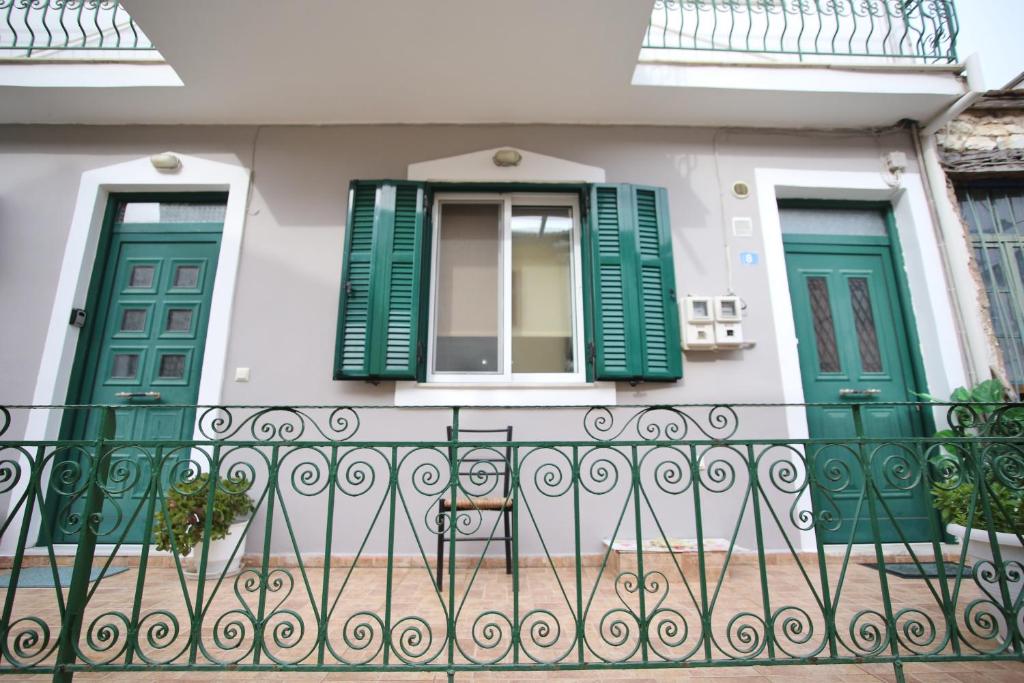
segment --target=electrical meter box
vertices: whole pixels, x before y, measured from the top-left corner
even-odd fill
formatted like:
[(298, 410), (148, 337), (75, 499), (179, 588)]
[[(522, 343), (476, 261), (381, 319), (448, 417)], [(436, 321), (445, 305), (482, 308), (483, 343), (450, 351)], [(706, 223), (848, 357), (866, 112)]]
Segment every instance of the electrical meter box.
[(691, 349), (711, 348), (715, 347), (714, 324), (714, 303), (712, 297), (700, 297), (690, 296), (685, 298), (685, 314), (686, 320), (684, 338), (684, 348)]
[(734, 347), (742, 345), (743, 341), (741, 301), (738, 296), (719, 296), (714, 299), (714, 338), (716, 347)]

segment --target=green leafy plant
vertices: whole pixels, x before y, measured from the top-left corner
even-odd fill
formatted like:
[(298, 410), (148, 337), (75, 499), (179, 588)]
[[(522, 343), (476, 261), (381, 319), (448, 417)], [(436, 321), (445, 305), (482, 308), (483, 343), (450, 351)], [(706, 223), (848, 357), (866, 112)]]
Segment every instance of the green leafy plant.
[[(937, 480), (931, 491), (933, 503), (945, 523), (958, 525), (980, 529), (988, 528), (981, 497), (975, 493), (977, 474), (970, 470), (965, 471), (956, 462), (963, 449), (956, 440), (981, 435), (988, 437), (1024, 437), (1024, 407), (1007, 407), (1005, 387), (995, 379), (982, 382), (972, 388), (958, 387), (950, 396), (949, 403), (972, 404), (953, 407), (953, 416), (956, 427), (936, 432), (935, 437), (950, 441), (943, 443), (943, 453), (931, 458), (932, 467), (938, 473)], [(1000, 457), (1024, 460), (1023, 452), (1013, 445), (990, 442), (984, 448), (985, 459), (982, 468), (985, 479), (985, 489), (992, 517), (994, 531), (1024, 534), (1024, 490), (1007, 487), (992, 470), (992, 462)], [(921, 394), (923, 398), (938, 402), (934, 397)], [(1017, 467), (1024, 467), (1023, 461)]]
[[(932, 488), (933, 502), (945, 523), (980, 529), (988, 528), (980, 498), (974, 501), (974, 517), (970, 526), (968, 518), (975, 487), (974, 483), (965, 483), (951, 489), (946, 489), (936, 486)], [(1024, 536), (1024, 493), (1013, 490), (997, 482), (990, 482), (987, 489), (989, 505), (992, 514), (994, 531), (1015, 533)]]
[(154, 537), (158, 551), (169, 551), (175, 548), (180, 555), (188, 555), (194, 547), (202, 542), (204, 529), (208, 513), (211, 519), (210, 541), (225, 538), (231, 525), (238, 519), (244, 519), (254, 511), (253, 499), (247, 493), (251, 483), (245, 476), (216, 480), (212, 511), (207, 509), (209, 474), (201, 473), (191, 480), (169, 487), (165, 493), (166, 512), (162, 510), (155, 515)]

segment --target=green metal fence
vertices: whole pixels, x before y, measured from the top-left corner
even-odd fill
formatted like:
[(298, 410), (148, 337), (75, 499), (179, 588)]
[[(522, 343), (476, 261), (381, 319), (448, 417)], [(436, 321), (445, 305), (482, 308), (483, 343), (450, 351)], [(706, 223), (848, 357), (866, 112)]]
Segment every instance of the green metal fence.
[(0, 0), (0, 57), (31, 57), (43, 54), (59, 55), (69, 51), (80, 53), (84, 51), (154, 51), (155, 47), (121, 5), (120, 0)]
[(787, 55), (802, 59), (814, 56), (868, 58), (883, 58), (931, 63), (956, 63), (957, 18), (953, 0), (763, 0), (657, 0), (642, 47), (679, 50)]
[[(1021, 543), (1022, 510), (1014, 506), (1024, 488), (1020, 404), (985, 412), (973, 406), (909, 406), (949, 422), (950, 430), (933, 437), (870, 437), (864, 428), (894, 405), (840, 404), (824, 406), (651, 406), (542, 409), (249, 407), (199, 409), (195, 441), (137, 441), (131, 431), (160, 417), (161, 406), (4, 409), (0, 419), (0, 499), (7, 511), (0, 533), (11, 566), (0, 619), (0, 673), (52, 673), (55, 680), (69, 680), (76, 671), (408, 671), (435, 672), (588, 670), (891, 662), (900, 681), (906, 662), (1024, 659), (1023, 565), (1002, 555)], [(942, 525), (931, 513), (928, 538), (907, 538), (889, 503), (917, 487), (963, 493), (967, 542), (960, 548), (942, 545)], [(88, 440), (27, 441), (11, 438), (27, 424), (74, 422), (82, 411), (98, 411), (98, 435)], [(847, 439), (787, 439), (786, 423), (819, 408), (855, 426)], [(223, 556), (209, 537), (221, 502), (249, 495), (256, 508)], [(178, 512), (205, 537), (185, 558), (176, 540), (165, 553), (151, 546)], [(505, 508), (511, 512), (511, 574), (506, 574), (503, 543), (493, 542)], [(469, 428), (513, 426), (513, 441), (484, 439)], [(970, 534), (1007, 518), (1017, 525), (1002, 548), (994, 531)], [(904, 580), (886, 573), (896, 561), (934, 574)], [(821, 531), (849, 528), (849, 542), (825, 547)], [(992, 559), (969, 561), (967, 552), (991, 541)], [(439, 587), (434, 578), (439, 533), (446, 560)], [(54, 529), (78, 538), (76, 545), (52, 544)], [(229, 567), (217, 561), (245, 555), (237, 575)], [(183, 492), (205, 501), (180, 508)], [(854, 544), (867, 528), (870, 542)]]

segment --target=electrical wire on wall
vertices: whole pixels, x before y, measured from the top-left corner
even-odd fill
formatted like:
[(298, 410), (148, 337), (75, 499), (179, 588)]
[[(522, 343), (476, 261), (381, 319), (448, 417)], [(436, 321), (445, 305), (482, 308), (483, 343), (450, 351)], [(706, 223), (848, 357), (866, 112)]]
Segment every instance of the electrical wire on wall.
[(249, 181), (245, 211), (245, 216), (256, 215), (259, 213), (258, 208), (255, 213), (250, 213), (252, 203), (254, 194), (254, 188), (256, 173), (256, 161), (258, 141), (261, 133), (264, 126), (258, 124), (255, 128), (251, 143), (249, 170)]
[(712, 150), (716, 181), (718, 190), (721, 229), (725, 263), (726, 284), (726, 294), (734, 295), (731, 249), (727, 227), (724, 186), (721, 174), (718, 145), (718, 136), (724, 131), (717, 128), (712, 137)]

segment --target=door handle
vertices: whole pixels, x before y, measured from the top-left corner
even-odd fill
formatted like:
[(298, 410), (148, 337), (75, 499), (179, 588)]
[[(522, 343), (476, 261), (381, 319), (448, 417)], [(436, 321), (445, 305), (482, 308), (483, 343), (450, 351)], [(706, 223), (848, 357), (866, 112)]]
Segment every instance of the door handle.
[(145, 398), (153, 399), (157, 400), (161, 398), (161, 393), (157, 391), (147, 391), (145, 392), (117, 392), (115, 395), (116, 398), (126, 399)]
[(879, 395), (882, 390), (874, 388), (866, 389), (843, 388), (839, 390), (839, 398), (856, 397), (871, 397)]

